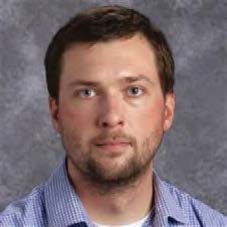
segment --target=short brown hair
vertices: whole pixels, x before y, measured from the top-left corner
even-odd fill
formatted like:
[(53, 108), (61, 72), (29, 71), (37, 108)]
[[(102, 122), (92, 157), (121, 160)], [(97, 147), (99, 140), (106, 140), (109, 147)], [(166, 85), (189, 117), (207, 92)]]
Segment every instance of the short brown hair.
[(49, 95), (57, 100), (58, 100), (59, 90), (59, 85), (61, 70), (61, 60), (63, 53), (75, 43), (84, 42), (93, 43), (100, 42), (104, 42), (116, 39), (125, 38), (129, 38), (137, 33), (141, 33), (149, 42), (153, 48), (155, 53), (162, 89), (164, 94), (173, 91), (174, 81), (174, 62), (171, 50), (163, 33), (151, 23), (149, 19), (138, 11), (124, 7), (114, 5), (116, 6), (106, 6), (91, 8), (83, 12), (78, 14), (74, 17), (64, 26), (57, 32), (50, 43), (45, 56), (45, 65), (47, 84)]

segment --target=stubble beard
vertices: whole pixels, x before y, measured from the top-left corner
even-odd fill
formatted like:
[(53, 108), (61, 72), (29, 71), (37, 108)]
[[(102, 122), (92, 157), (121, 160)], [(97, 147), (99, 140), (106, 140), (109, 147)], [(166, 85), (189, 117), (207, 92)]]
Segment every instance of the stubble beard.
[[(68, 158), (71, 160), (75, 169), (82, 177), (84, 179), (94, 187), (99, 188), (101, 194), (105, 194), (111, 192), (116, 192), (123, 189), (127, 187), (133, 187), (138, 181), (147, 171), (151, 171), (150, 167), (153, 160), (157, 152), (162, 140), (163, 133), (159, 131), (151, 133), (149, 137), (144, 140), (142, 144), (140, 150), (135, 138), (126, 136), (131, 141), (131, 149), (132, 154), (124, 161), (124, 165), (118, 166), (106, 166), (105, 163), (102, 163), (102, 159), (98, 159), (97, 156), (93, 156), (94, 149), (91, 145), (85, 154), (82, 144), (78, 142), (79, 140), (66, 135), (62, 135), (62, 143), (67, 153)], [(119, 133), (117, 133), (115, 137), (119, 137)], [(120, 134), (120, 135), (122, 139), (122, 134)]]

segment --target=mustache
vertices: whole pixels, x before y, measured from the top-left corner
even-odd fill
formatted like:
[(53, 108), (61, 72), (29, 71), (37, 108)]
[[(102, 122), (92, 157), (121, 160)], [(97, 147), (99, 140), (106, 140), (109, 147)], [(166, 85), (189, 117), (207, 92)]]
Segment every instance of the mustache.
[(136, 139), (133, 137), (124, 133), (125, 132), (119, 131), (114, 131), (112, 132), (106, 132), (99, 135), (95, 137), (91, 140), (92, 144), (96, 144), (102, 142), (100, 141), (111, 140), (122, 140), (126, 141), (132, 145), (136, 146)]

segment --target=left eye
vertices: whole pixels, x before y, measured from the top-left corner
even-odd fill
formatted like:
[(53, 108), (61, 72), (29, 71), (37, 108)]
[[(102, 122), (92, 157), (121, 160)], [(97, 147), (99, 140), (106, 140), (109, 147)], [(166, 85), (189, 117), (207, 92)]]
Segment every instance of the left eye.
[(143, 92), (143, 91), (140, 87), (134, 86), (135, 87), (131, 87), (129, 88), (127, 93), (131, 96), (140, 96)]

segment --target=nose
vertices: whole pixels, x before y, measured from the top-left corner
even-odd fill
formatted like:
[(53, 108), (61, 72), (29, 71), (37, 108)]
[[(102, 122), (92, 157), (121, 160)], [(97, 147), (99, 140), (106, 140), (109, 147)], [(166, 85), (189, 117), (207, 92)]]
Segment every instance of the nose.
[(122, 101), (118, 98), (116, 96), (112, 95), (104, 98), (101, 100), (100, 101), (100, 109), (97, 121), (98, 126), (102, 128), (116, 128), (121, 127), (125, 124), (124, 119), (123, 113), (124, 113)]

